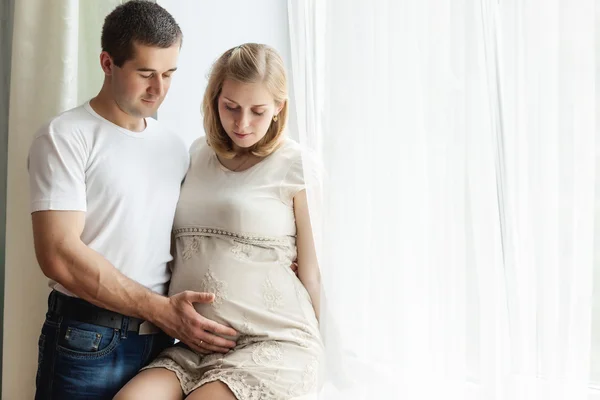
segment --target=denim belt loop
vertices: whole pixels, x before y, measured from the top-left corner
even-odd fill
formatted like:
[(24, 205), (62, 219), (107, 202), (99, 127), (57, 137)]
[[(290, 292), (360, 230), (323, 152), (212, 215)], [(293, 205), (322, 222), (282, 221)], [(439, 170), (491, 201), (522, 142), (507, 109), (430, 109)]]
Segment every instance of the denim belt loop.
[(130, 318), (125, 316), (124, 316), (122, 320), (121, 329), (121, 339), (127, 339), (128, 329)]

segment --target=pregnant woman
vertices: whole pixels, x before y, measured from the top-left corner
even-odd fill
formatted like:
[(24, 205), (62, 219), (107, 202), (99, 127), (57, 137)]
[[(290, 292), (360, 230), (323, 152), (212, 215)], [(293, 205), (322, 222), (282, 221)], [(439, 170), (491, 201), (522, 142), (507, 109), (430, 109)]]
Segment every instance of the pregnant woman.
[[(318, 324), (320, 278), (307, 205), (305, 171), (315, 174), (317, 170), (295, 142), (285, 136), (288, 102), (287, 79), (281, 57), (269, 46), (249, 43), (228, 50), (214, 64), (203, 100), (203, 113), (206, 138), (200, 138), (191, 146), (191, 165), (183, 185), (174, 224), (176, 254), (169, 295), (188, 290), (214, 293), (213, 303), (195, 305), (197, 311), (207, 318), (232, 327), (239, 335), (227, 338), (237, 343), (234, 349), (226, 353), (199, 353), (180, 343), (166, 350), (121, 390), (116, 399), (158, 398), (163, 399), (291, 399), (315, 392), (323, 361), (323, 347)], [(297, 258), (298, 277), (288, 266)]]

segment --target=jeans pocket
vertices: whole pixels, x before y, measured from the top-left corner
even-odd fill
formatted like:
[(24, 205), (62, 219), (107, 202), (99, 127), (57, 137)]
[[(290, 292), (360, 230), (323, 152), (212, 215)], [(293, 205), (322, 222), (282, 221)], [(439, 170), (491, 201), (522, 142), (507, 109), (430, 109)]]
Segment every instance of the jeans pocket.
[(97, 352), (102, 339), (102, 333), (84, 330), (72, 327), (69, 326), (62, 340), (62, 345), (72, 350), (83, 352)]
[(61, 325), (57, 349), (60, 354), (73, 358), (98, 358), (103, 357), (111, 353), (117, 346), (119, 342), (119, 337), (118, 330), (70, 320), (64, 320)]

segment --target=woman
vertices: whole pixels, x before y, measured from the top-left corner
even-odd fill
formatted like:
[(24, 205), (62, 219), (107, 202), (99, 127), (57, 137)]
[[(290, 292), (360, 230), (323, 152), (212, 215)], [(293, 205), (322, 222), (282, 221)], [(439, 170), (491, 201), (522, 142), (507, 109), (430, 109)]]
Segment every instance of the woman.
[[(169, 295), (187, 290), (215, 293), (213, 304), (197, 304), (196, 308), (203, 316), (229, 326), (238, 332), (236, 348), (227, 353), (199, 354), (181, 343), (166, 350), (118, 393), (117, 399), (151, 398), (180, 399), (284, 399), (307, 395), (315, 391), (323, 356), (323, 347), (318, 328), (320, 277), (309, 218), (303, 170), (310, 164), (297, 143), (284, 136), (288, 107), (287, 79), (281, 57), (269, 46), (257, 44), (245, 44), (226, 51), (216, 62), (212, 69), (203, 102), (205, 137), (197, 140), (191, 147), (191, 164), (183, 186), (174, 222), (175, 260)], [(298, 276), (288, 267), (297, 256)]]

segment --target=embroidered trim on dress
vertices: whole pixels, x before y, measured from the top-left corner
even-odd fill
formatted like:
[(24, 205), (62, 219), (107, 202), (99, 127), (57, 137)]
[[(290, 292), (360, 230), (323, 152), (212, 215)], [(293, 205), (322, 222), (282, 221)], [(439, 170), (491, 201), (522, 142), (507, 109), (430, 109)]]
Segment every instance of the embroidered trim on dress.
[(283, 295), (273, 284), (268, 275), (262, 286), (263, 288), (263, 293), (264, 303), (268, 310), (272, 312), (284, 306), (284, 299)]
[(251, 356), (253, 361), (258, 365), (268, 367), (273, 367), (281, 365), (283, 362), (283, 347), (279, 342), (275, 341), (263, 341), (256, 344)]
[(183, 248), (182, 257), (185, 262), (193, 257), (192, 256), (198, 252), (200, 247), (200, 242), (203, 237), (201, 236), (191, 236), (189, 237), (182, 237), (183, 244), (184, 244)]
[(286, 243), (286, 239), (279, 237), (271, 237), (248, 234), (237, 233), (222, 229), (198, 227), (187, 227), (185, 228), (179, 228), (173, 230), (174, 235), (178, 236), (185, 235), (220, 235), (250, 242), (263, 243), (273, 242), (274, 243)]
[(208, 383), (219, 380), (228, 386), (238, 400), (276, 400), (280, 399), (268, 386), (264, 380), (257, 378), (258, 384), (254, 386), (248, 382), (249, 374), (238, 370), (218, 369), (209, 370), (201, 377), (197, 374), (186, 371), (177, 363), (170, 359), (160, 359), (141, 369), (160, 368), (164, 368), (175, 373), (186, 396), (201, 386)]
[(246, 261), (250, 259), (251, 258), (252, 250), (252, 246), (246, 243), (241, 242), (237, 240), (234, 240), (234, 246), (230, 248), (230, 250), (234, 255), (235, 258), (241, 261)]
[(313, 357), (310, 362), (306, 365), (303, 373), (302, 382), (298, 382), (291, 385), (288, 391), (288, 395), (293, 397), (297, 396), (301, 396), (314, 391), (317, 386), (319, 363), (316, 357)]
[(214, 308), (218, 308), (223, 302), (223, 300), (227, 298), (227, 292), (228, 286), (227, 282), (218, 279), (214, 276), (213, 272), (209, 269), (205, 274), (201, 283), (200, 287), (201, 291), (215, 294), (214, 300), (211, 304)]

